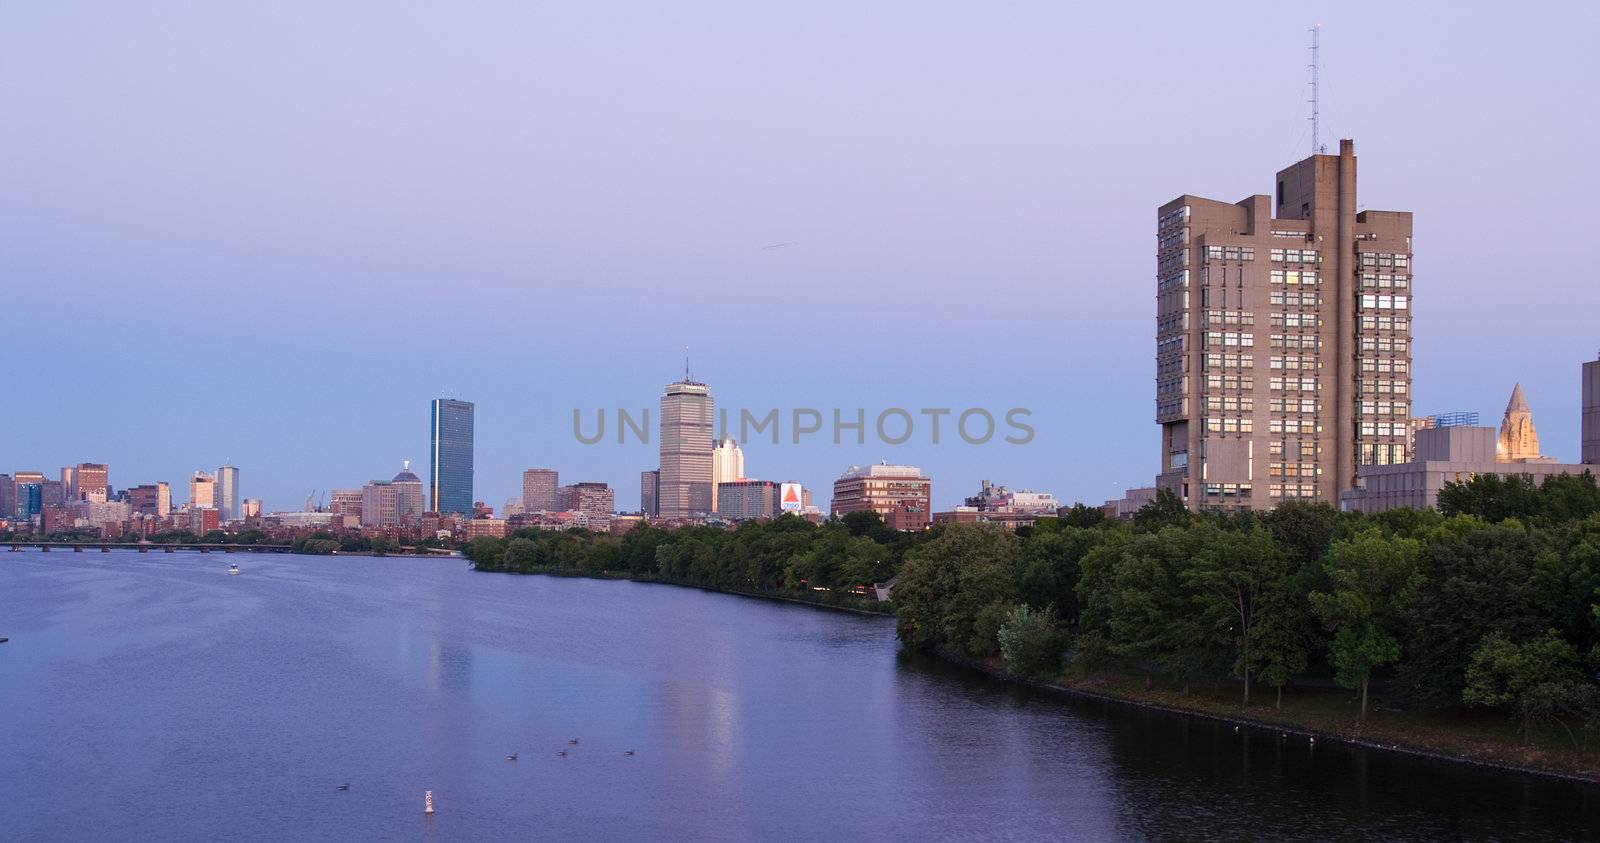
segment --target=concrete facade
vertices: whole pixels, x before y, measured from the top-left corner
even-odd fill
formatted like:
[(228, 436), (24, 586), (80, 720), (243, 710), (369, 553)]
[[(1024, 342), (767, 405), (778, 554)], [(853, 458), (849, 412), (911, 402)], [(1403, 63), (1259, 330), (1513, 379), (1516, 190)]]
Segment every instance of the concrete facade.
[(1256, 195), (1232, 204), (1185, 194), (1157, 211), (1156, 368), (1156, 422), (1161, 426), (1159, 488), (1171, 489), (1192, 509), (1267, 509), (1286, 499), (1334, 501), (1355, 483), (1358, 466), (1404, 463), (1410, 430), (1412, 214), (1357, 209), (1354, 142), (1342, 139), (1338, 155), (1314, 155), (1276, 174), (1276, 196)]
[(555, 469), (533, 468), (524, 471), (522, 477), (522, 507), (524, 512), (553, 511), (557, 509), (557, 490), (560, 486), (558, 473)]
[(1600, 359), (1583, 364), (1581, 376), (1582, 412), (1582, 423), (1581, 459), (1583, 463), (1591, 465), (1600, 465)]
[(1582, 465), (1562, 464), (1549, 459), (1509, 461), (1495, 459), (1501, 436), (1494, 427), (1454, 426), (1419, 430), (1415, 435), (1415, 460), (1404, 464), (1363, 466), (1360, 475), (1361, 486), (1341, 494), (1340, 505), (1342, 510), (1372, 513), (1400, 507), (1427, 508), (1436, 507), (1439, 493), (1447, 483), (1466, 481), (1479, 474), (1527, 475), (1537, 483), (1548, 477), (1561, 474), (1580, 474), (1588, 468)]

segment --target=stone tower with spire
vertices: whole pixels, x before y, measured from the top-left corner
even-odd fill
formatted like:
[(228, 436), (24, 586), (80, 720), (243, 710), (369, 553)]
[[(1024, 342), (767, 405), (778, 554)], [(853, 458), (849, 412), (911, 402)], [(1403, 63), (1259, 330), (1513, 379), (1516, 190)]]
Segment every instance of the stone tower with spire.
[(1537, 460), (1541, 457), (1538, 438), (1522, 388), (1518, 382), (1509, 400), (1500, 428), (1496, 451), (1496, 460), (1502, 462)]

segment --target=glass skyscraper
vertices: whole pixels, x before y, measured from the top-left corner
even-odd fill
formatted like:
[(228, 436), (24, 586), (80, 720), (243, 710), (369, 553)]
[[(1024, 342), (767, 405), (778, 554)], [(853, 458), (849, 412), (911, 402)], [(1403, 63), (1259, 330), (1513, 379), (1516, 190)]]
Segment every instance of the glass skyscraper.
[(471, 516), (473, 508), (474, 405), (470, 402), (442, 398), (432, 401), (430, 432), (431, 444), (429, 465), (430, 469), (429, 500), (431, 511)]

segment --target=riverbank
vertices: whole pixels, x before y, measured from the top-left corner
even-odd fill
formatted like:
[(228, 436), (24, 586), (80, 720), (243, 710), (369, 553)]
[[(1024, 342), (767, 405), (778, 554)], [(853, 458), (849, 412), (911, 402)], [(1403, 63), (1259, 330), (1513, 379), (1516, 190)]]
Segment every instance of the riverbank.
[(725, 589), (678, 581), (655, 576), (631, 574), (626, 572), (604, 571), (594, 572), (546, 566), (514, 570), (482, 569), (473, 566), (473, 572), (501, 574), (528, 575), (627, 581), (690, 588), (708, 592), (797, 604), (858, 614), (893, 618), (892, 603), (861, 599), (851, 595), (841, 595), (831, 592), (813, 594), (796, 591), (769, 592)]
[(1600, 753), (1575, 749), (1561, 729), (1537, 731), (1532, 746), (1521, 747), (1514, 722), (1490, 712), (1423, 713), (1375, 706), (1362, 724), (1356, 721), (1357, 702), (1352, 692), (1344, 689), (1302, 688), (1284, 690), (1281, 710), (1273, 705), (1271, 688), (1266, 700), (1241, 709), (1237, 686), (1197, 687), (1186, 693), (1159, 685), (1146, 687), (1143, 678), (1104, 673), (1078, 677), (1065, 675), (1046, 681), (1013, 676), (997, 661), (979, 661), (941, 650), (934, 655), (997, 680), (1064, 697), (1095, 700), (1185, 716), (1191, 716), (1276, 732), (1299, 739), (1333, 742), (1496, 770), (1570, 781), (1590, 785), (1600, 784)]

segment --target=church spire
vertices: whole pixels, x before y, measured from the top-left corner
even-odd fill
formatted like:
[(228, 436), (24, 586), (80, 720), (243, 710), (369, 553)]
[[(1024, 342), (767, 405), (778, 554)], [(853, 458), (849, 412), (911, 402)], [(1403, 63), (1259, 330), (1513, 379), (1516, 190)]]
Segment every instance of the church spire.
[(1509, 462), (1540, 458), (1539, 443), (1529, 407), (1519, 382), (1511, 394), (1500, 428), (1496, 451), (1496, 461)]

